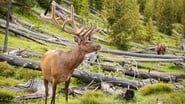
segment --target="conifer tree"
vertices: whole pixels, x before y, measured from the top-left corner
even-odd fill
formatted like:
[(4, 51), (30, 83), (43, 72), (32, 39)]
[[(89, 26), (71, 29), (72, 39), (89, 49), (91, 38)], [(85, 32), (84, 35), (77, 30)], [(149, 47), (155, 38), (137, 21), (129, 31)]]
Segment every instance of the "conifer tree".
[(152, 18), (154, 14), (153, 15), (154, 11), (154, 7), (155, 5), (154, 4), (154, 0), (147, 0), (145, 4), (144, 13), (144, 17), (146, 21), (151, 18)]
[(125, 46), (128, 45), (128, 40), (131, 38), (135, 38), (137, 30), (137, 25), (139, 25), (139, 7), (137, 1), (138, 0), (105, 0), (104, 3), (104, 9), (106, 17), (108, 21), (108, 23), (110, 27), (111, 32), (110, 33), (111, 40), (113, 44), (117, 46), (119, 48), (125, 49), (129, 47)]

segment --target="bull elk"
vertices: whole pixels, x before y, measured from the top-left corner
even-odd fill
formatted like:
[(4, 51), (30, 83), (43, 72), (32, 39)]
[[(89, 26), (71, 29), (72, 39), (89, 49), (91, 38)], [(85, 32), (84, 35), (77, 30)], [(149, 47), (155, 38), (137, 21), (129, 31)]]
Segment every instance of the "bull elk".
[[(45, 90), (45, 104), (47, 104), (48, 90), (48, 83), (51, 82), (52, 84), (52, 93), (51, 104), (55, 104), (55, 100), (57, 84), (62, 83), (60, 82), (65, 82), (65, 98), (67, 103), (68, 101), (68, 89), (70, 82), (71, 77), (74, 70), (83, 60), (86, 54), (89, 53), (100, 50), (101, 47), (88, 39), (88, 37), (89, 37), (94, 34), (97, 30), (97, 26), (92, 24), (91, 24), (87, 30), (84, 25), (84, 24), (81, 26), (77, 26), (75, 21), (74, 18), (74, 8), (75, 7), (71, 6), (71, 14), (69, 18), (56, 10), (56, 4), (53, 0), (52, 5), (51, 11), (51, 15), (50, 17), (46, 16), (43, 14), (41, 14), (41, 17), (52, 22), (53, 24), (61, 30), (68, 33), (75, 35), (76, 38), (77, 36), (77, 43), (79, 44), (69, 51), (65, 52), (61, 50), (51, 50), (45, 53), (42, 57), (41, 64), (41, 68), (44, 82)], [(65, 25), (68, 24), (68, 26)]]
[(156, 47), (157, 54), (160, 55), (164, 55), (166, 51), (166, 47), (167, 48), (165, 43), (158, 43)]

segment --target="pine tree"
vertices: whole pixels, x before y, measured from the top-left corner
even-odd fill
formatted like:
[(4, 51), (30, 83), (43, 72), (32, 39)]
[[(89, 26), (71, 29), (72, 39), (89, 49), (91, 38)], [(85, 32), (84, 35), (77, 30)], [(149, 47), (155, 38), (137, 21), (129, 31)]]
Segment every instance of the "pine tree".
[[(180, 14), (180, 11), (183, 10), (179, 8), (182, 8), (182, 4), (181, 0), (159, 0), (155, 0), (155, 12), (154, 19), (157, 20), (158, 28), (159, 26), (159, 31), (160, 31), (169, 35), (171, 34), (172, 24), (179, 21), (180, 16), (181, 18)], [(178, 3), (176, 2), (178, 1)]]
[(135, 38), (137, 30), (137, 25), (139, 25), (139, 7), (137, 3), (137, 0), (105, 0), (104, 3), (104, 7), (105, 15), (108, 21), (108, 25), (110, 26), (110, 31), (111, 29), (110, 35), (112, 43), (118, 47), (119, 48), (126, 49), (128, 44), (129, 39), (131, 38)]
[(151, 18), (152, 18), (154, 14), (153, 15), (154, 11), (154, 7), (155, 5), (154, 4), (154, 0), (147, 0), (145, 4), (144, 13), (144, 17), (146, 21)]
[(7, 11), (8, 9), (7, 10), (8, 0), (0, 0), (0, 6), (1, 4), (0, 9), (0, 18), (5, 18), (6, 16)]
[(184, 38), (185, 36), (185, 0), (181, 0), (183, 1), (183, 6), (181, 19), (181, 23), (184, 27)]
[(72, 3), (74, 7), (76, 13), (81, 16), (84, 17), (88, 18), (86, 17), (89, 16), (90, 11), (89, 13), (89, 1), (87, 0), (71, 0)]
[(36, 2), (36, 0), (15, 0), (17, 3), (21, 5), (20, 9), (20, 13), (21, 13), (23, 14), (28, 13), (28, 9), (33, 8), (31, 7), (35, 6)]
[(88, 17), (90, 13), (89, 8), (89, 4), (88, 0), (81, 0), (81, 1), (80, 14), (79, 12), (80, 16), (82, 16), (84, 18), (88, 19)]

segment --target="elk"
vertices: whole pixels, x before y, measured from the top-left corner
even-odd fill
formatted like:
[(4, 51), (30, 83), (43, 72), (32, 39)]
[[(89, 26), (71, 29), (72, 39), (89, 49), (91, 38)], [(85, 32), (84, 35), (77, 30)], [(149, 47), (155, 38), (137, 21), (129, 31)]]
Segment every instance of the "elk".
[[(56, 10), (57, 5), (53, 0), (52, 5), (51, 11), (51, 15), (50, 17), (46, 16), (43, 14), (41, 14), (41, 17), (52, 22), (53, 24), (61, 30), (68, 33), (73, 34), (77, 39), (77, 46), (70, 50), (65, 52), (61, 50), (51, 50), (46, 52), (42, 57), (41, 64), (40, 64), (42, 72), (45, 89), (45, 104), (47, 104), (48, 90), (48, 83), (50, 82), (52, 83), (52, 87), (51, 104), (55, 104), (55, 100), (57, 84), (62, 83), (60, 82), (65, 82), (65, 85), (64, 90), (66, 103), (68, 103), (68, 89), (70, 82), (70, 80), (75, 68), (79, 67), (78, 66), (83, 60), (86, 54), (89, 53), (100, 50), (100, 45), (96, 44), (96, 43), (89, 40), (88, 37), (89, 37), (94, 34), (98, 30), (96, 25), (90, 25), (88, 29), (85, 28), (84, 24), (81, 26), (77, 25), (74, 19), (74, 8), (75, 7), (71, 6), (71, 14), (69, 18)], [(68, 26), (65, 25), (68, 24)]]
[(166, 51), (167, 46), (166, 45), (165, 43), (158, 43), (156, 47), (157, 54), (160, 55), (164, 55)]

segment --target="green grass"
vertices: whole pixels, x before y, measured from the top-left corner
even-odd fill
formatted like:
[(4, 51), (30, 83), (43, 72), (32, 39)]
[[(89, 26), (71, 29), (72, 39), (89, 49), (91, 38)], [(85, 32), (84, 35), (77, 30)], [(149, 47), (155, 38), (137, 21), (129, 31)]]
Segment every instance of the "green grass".
[(0, 62), (0, 76), (7, 77), (15, 75), (15, 71), (13, 69), (9, 64), (4, 62)]
[(24, 79), (26, 81), (32, 78), (37, 78), (41, 79), (42, 76), (41, 71), (33, 70), (31, 70), (27, 68), (17, 67), (18, 68), (16, 72), (15, 78), (18, 79)]
[[(69, 49), (63, 46), (49, 43), (47, 43), (47, 46), (43, 45), (41, 45), (32, 41), (22, 38), (14, 36), (9, 36), (8, 46), (11, 47), (15, 47), (29, 50), (33, 50), (39, 52), (46, 52), (47, 50), (56, 49), (61, 49), (66, 50)], [(1, 34), (0, 32), (0, 45), (3, 45), (4, 43), (4, 34)]]
[(173, 63), (169, 62), (160, 62), (162, 63), (158, 62), (144, 62), (146, 63), (142, 62), (137, 63), (143, 66), (150, 67), (151, 69), (155, 69), (159, 71), (171, 73), (184, 73), (185, 71), (184, 69), (177, 66)]
[(106, 98), (102, 92), (100, 91), (94, 91), (90, 92), (87, 92), (81, 99), (80, 104), (114, 104), (113, 99), (106, 99)]
[(147, 85), (141, 88), (139, 91), (141, 94), (142, 95), (144, 96), (154, 94), (165, 93), (169, 93), (174, 91), (174, 89), (170, 84), (162, 83), (156, 83), (158, 84), (148, 85)]
[(0, 87), (7, 86), (14, 86), (22, 81), (19, 80), (14, 79), (16, 78), (6, 77), (0, 76)]
[(15, 93), (16, 92), (4, 90), (0, 89), (0, 102), (10, 102), (13, 98), (15, 96), (13, 96)]
[(73, 38), (74, 35), (72, 35), (62, 31), (55, 26), (53, 24), (46, 21), (36, 14), (34, 13), (32, 14), (22, 15), (18, 15), (18, 17), (25, 21), (26, 21), (33, 25), (33, 27), (37, 29), (37, 30), (41, 29), (46, 30), (49, 32), (57, 34), (68, 38)]

